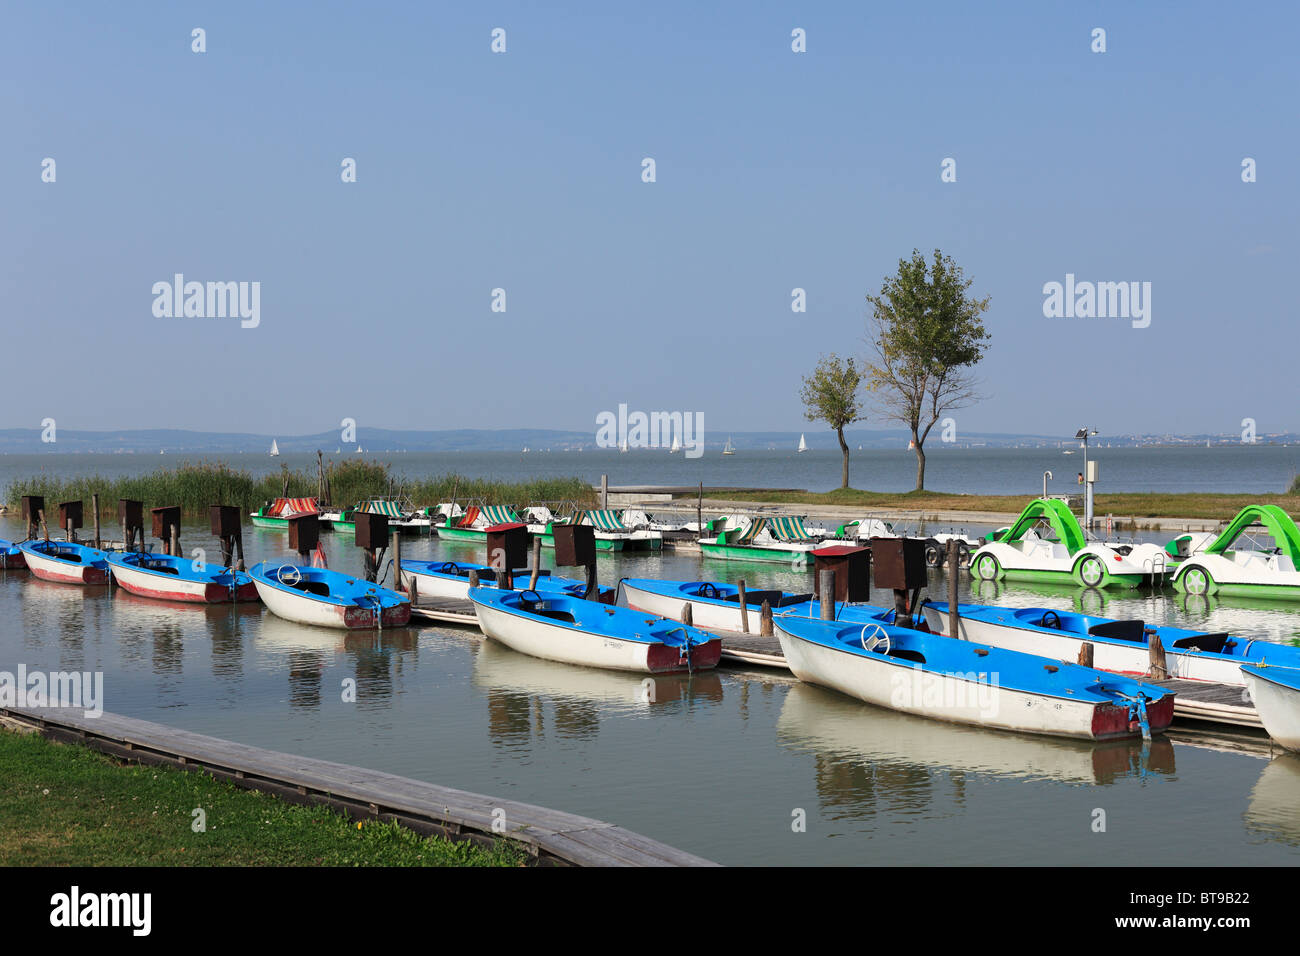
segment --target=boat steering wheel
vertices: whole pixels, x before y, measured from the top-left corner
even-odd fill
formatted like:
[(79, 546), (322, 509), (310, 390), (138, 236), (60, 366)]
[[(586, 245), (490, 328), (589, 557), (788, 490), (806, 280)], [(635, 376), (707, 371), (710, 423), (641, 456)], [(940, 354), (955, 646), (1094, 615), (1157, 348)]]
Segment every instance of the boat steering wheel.
[[(296, 587), (302, 580), (302, 575), (298, 568), (294, 566), (282, 565), (277, 568), (275, 575), (278, 582), (287, 587)], [(291, 574), (286, 574), (287, 570)]]
[[(1047, 610), (1043, 615), (1040, 621), (1040, 626), (1046, 628), (1053, 628), (1059, 630), (1063, 628), (1058, 613), (1052, 610)], [(1051, 620), (1049, 623), (1049, 616)]]
[[(541, 602), (541, 595), (535, 590), (528, 589), (520, 592), (520, 600), (521, 604), (536, 604)], [(532, 599), (528, 599), (528, 595), (532, 595)]]
[[(878, 652), (885, 655), (889, 654), (892, 648), (892, 644), (888, 632), (879, 623), (869, 623), (863, 627), (860, 637), (860, 641), (864, 650), (868, 652)], [(870, 640), (867, 639), (867, 630), (874, 627)]]
[(701, 583), (698, 593), (698, 596), (706, 598), (715, 599), (720, 597), (719, 591), (715, 585), (709, 582)]
[(439, 567), (439, 572), (445, 574), (454, 574), (459, 569), (454, 561), (446, 561)]

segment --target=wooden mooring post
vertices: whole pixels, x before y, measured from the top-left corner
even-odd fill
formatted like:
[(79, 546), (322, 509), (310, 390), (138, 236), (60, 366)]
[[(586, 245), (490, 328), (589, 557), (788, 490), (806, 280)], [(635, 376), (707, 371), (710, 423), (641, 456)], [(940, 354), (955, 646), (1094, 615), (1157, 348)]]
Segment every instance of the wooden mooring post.
[(765, 599), (762, 603), (760, 611), (760, 636), (766, 637), (770, 637), (774, 635), (774, 629), (773, 612), (771, 604), (769, 600)]
[(1089, 667), (1094, 667), (1095, 651), (1094, 644), (1090, 642), (1082, 642), (1079, 651), (1077, 658), (1077, 663), (1082, 666)]
[(209, 510), (210, 514), (210, 532), (218, 539), (221, 552), (221, 562), (223, 567), (231, 567), (240, 571), (244, 570), (242, 546), (242, 518), (238, 506), (212, 505)]
[(390, 531), (390, 549), (392, 554), (394, 573), (394, 582), (393, 589), (401, 592), (405, 591), (402, 575), (401, 540), (401, 532), (397, 528)]
[(93, 518), (94, 546), (97, 550), (102, 548), (102, 544), (100, 520), (99, 497), (98, 493), (92, 493), (92, 508)]
[(44, 522), (44, 496), (28, 495), (21, 498), (21, 510), (25, 531), (25, 539), (33, 539), (37, 537)]
[(118, 516), (122, 532), (123, 550), (132, 551), (143, 547), (144, 534), (143, 529), (143, 502), (136, 500), (123, 498), (118, 501)]
[(1151, 680), (1165, 680), (1169, 677), (1167, 667), (1166, 653), (1158, 633), (1154, 629), (1148, 628), (1147, 632), (1149, 652), (1149, 668)]
[(738, 600), (740, 612), (741, 630), (745, 635), (750, 633), (748, 620), (746, 587), (744, 579), (740, 579), (737, 583), (738, 595)]
[(835, 570), (823, 570), (818, 572), (820, 604), (819, 608), (820, 620), (833, 620), (835, 616)]
[(529, 590), (535, 590), (540, 573), (540, 567), (542, 552), (542, 539), (540, 535), (533, 536), (531, 556), (531, 569), (529, 581)]
[(957, 538), (950, 538), (947, 544), (948, 598), (949, 614), (948, 629), (950, 638), (960, 638), (958, 603), (960, 561), (959, 546)]
[(181, 514), (180, 506), (163, 506), (151, 509), (152, 529), (152, 536), (163, 542), (163, 553), (174, 556), (180, 556), (179, 530)]

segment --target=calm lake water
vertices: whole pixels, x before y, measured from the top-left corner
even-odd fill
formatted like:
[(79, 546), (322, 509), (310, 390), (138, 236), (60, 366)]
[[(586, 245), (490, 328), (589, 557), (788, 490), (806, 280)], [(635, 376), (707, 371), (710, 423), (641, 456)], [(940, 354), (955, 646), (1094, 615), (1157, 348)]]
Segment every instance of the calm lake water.
[[(648, 702), (640, 678), (538, 661), (485, 641), (473, 630), (442, 626), (355, 635), (295, 625), (254, 607), (198, 609), (138, 599), (117, 589), (62, 586), (33, 580), (27, 572), (0, 572), (0, 668), (103, 670), (107, 710), (259, 746), (360, 765), (597, 817), (727, 864), (1294, 864), (1300, 860), (1300, 762), (1292, 755), (1269, 760), (1266, 738), (1178, 733), (1150, 744), (1091, 745), (966, 729), (883, 711), (774, 673), (725, 670), (690, 677), (656, 678)], [(1300, 618), (1287, 606), (985, 585), (975, 597), (1005, 604), (1081, 608), (1281, 641), (1300, 641)], [(750, 585), (809, 589), (809, 578), (778, 566), (743, 566), (682, 555), (601, 557), (600, 579), (611, 585), (621, 576), (745, 578)], [(247, 528), (244, 544), (249, 561), (290, 557), (285, 534)], [(404, 555), (478, 560), (477, 550), (428, 538), (406, 540)], [(359, 553), (348, 536), (324, 536), (332, 568), (359, 570)], [(182, 544), (216, 551), (206, 528), (186, 528)], [(342, 681), (357, 680), (358, 701), (343, 702)], [(1097, 808), (1106, 811), (1106, 833), (1090, 828)], [(798, 813), (807, 817), (805, 833), (791, 828)]]
[[(743, 450), (730, 457), (713, 450), (698, 459), (652, 450), (634, 450), (622, 455), (615, 450), (594, 449), (580, 452), (502, 452), (392, 453), (380, 450), (362, 455), (332, 455), (328, 457), (388, 461), (396, 474), (416, 478), (450, 473), (504, 480), (578, 476), (596, 484), (605, 473), (613, 484), (689, 485), (792, 488), (823, 491), (839, 487), (841, 462), (839, 451)], [(1300, 468), (1300, 447), (1259, 444), (1125, 448), (1089, 447), (1089, 457), (1100, 463), (1099, 492), (1172, 491), (1282, 493)], [(1075, 475), (1085, 467), (1079, 443), (1068, 443), (1065, 449), (1011, 449), (957, 448), (936, 441), (927, 446), (927, 488), (936, 491), (977, 494), (1041, 493), (1043, 471), (1053, 472), (1048, 493), (1076, 492)], [(68, 477), (75, 475), (135, 475), (205, 457), (179, 451), (165, 455), (75, 454), (0, 455), (0, 489), (17, 479), (45, 473)], [(915, 485), (916, 455), (903, 448), (895, 450), (869, 449), (851, 451), (850, 486), (879, 491), (910, 491)], [(259, 475), (278, 471), (281, 463), (315, 473), (315, 455), (287, 454), (277, 458), (252, 453), (220, 456), (234, 467)]]

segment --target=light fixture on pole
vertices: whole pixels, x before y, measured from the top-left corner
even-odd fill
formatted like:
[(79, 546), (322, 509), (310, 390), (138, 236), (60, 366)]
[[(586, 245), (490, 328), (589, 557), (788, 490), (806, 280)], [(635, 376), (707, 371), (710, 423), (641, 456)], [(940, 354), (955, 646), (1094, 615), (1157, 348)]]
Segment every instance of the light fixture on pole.
[(1093, 481), (1088, 468), (1088, 437), (1098, 435), (1098, 431), (1094, 428), (1090, 429), (1085, 426), (1076, 432), (1075, 438), (1082, 441), (1084, 456), (1084, 466), (1083, 473), (1085, 486), (1084, 503), (1084, 527), (1090, 530), (1092, 526), (1093, 512)]

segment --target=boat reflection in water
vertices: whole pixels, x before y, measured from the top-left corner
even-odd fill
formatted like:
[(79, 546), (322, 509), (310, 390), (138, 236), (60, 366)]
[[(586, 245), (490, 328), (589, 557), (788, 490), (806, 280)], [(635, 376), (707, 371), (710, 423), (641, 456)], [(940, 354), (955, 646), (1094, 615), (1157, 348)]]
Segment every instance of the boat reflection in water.
[(1243, 818), (1247, 829), (1264, 837), (1293, 846), (1300, 846), (1300, 811), (1297, 807), (1297, 795), (1300, 791), (1300, 754), (1282, 753), (1267, 763), (1253, 788)]
[(327, 688), (322, 684), (325, 668), (337, 663), (342, 664), (355, 680), (355, 704), (362, 712), (389, 709), (399, 689), (397, 685), (408, 667), (413, 670), (418, 658), (418, 631), (405, 627), (374, 631), (344, 631), (306, 626), (265, 613), (253, 641), (261, 669), (286, 671), (290, 690), (288, 701), (291, 707), (312, 708), (320, 706), (323, 694), (341, 695), (350, 690), (339, 683)]
[(815, 754), (818, 791), (825, 804), (859, 812), (872, 812), (878, 799), (892, 807), (928, 805), (941, 782), (934, 771), (947, 775), (954, 791), (953, 801), (963, 803), (968, 773), (1017, 780), (1038, 780), (1077, 785), (1106, 785), (1122, 778), (1174, 774), (1174, 746), (1161, 734), (1144, 746), (1141, 741), (1123, 740), (1095, 743), (948, 724), (867, 705), (828, 690), (805, 684), (790, 687), (777, 723), (777, 737), (783, 746)]
[(647, 716), (656, 709), (674, 705), (692, 707), (701, 702), (720, 702), (723, 694), (721, 677), (713, 670), (689, 674), (646, 675), (577, 666), (545, 660), (516, 652), (491, 640), (483, 640), (476, 651), (471, 684), (487, 693), (489, 736), (495, 746), (513, 750), (531, 738), (545, 736), (549, 730), (558, 738), (579, 740), (596, 738), (602, 718), (615, 714), (622, 716)]

